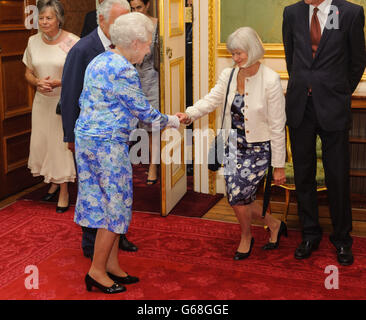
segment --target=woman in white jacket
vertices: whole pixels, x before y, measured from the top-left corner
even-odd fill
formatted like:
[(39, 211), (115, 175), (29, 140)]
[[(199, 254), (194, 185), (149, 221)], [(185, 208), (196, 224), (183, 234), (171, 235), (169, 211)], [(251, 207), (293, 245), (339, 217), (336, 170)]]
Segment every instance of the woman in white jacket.
[[(235, 160), (236, 170), (225, 175), (227, 196), (230, 204), (233, 208), (241, 226), (241, 241), (233, 259), (240, 260), (249, 257), (254, 243), (254, 239), (251, 234), (251, 220), (262, 217), (262, 208), (254, 201), (258, 186), (270, 164), (269, 159), (274, 169), (273, 178), (275, 184), (281, 184), (285, 182), (285, 124), (286, 120), (285, 111), (285, 101), (279, 75), (259, 62), (265, 53), (260, 38), (252, 28), (242, 27), (230, 35), (227, 42), (227, 47), (230, 52), (235, 63), (234, 71), (228, 94), (224, 123), (224, 129), (235, 129), (237, 146), (233, 147), (230, 143), (226, 143), (226, 157), (235, 153)], [(191, 107), (187, 108), (186, 113), (178, 113), (181, 123), (188, 124), (209, 113), (219, 107), (223, 107), (232, 68), (227, 68), (221, 74), (214, 88), (206, 96)], [(278, 248), (281, 235), (287, 235), (287, 228), (284, 223), (270, 215), (266, 213), (264, 221), (271, 231), (269, 242), (262, 249), (269, 250)]]

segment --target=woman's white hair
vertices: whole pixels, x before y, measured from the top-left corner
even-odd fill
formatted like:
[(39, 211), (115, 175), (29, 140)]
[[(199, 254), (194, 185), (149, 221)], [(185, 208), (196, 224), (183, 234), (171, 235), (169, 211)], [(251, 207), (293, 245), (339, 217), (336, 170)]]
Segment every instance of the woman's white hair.
[(235, 50), (241, 50), (246, 52), (248, 56), (248, 60), (244, 67), (247, 67), (252, 65), (261, 59), (264, 55), (265, 50), (264, 49), (260, 38), (255, 30), (249, 27), (241, 27), (228, 36), (226, 47), (227, 46), (228, 51), (232, 52)]
[(105, 0), (98, 6), (97, 13), (97, 22), (99, 26), (99, 16), (102, 15), (107, 22), (109, 20), (110, 12), (113, 6), (113, 5), (118, 4), (120, 5), (129, 12), (131, 11), (131, 8), (129, 2), (126, 0)]
[(154, 31), (154, 25), (150, 18), (145, 15), (141, 13), (135, 12), (125, 14), (117, 18), (110, 28), (110, 32), (111, 40), (114, 45), (119, 46), (123, 48), (128, 48), (134, 40), (138, 40), (141, 42), (147, 42), (151, 36)]

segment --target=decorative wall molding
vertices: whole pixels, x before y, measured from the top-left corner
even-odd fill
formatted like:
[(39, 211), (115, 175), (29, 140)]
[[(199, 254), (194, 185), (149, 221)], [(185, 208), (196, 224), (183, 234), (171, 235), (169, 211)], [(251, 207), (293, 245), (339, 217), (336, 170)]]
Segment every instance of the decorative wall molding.
[[(216, 44), (216, 27), (215, 23), (216, 19), (216, 0), (209, 0), (209, 7), (208, 9), (209, 17), (209, 73), (208, 78), (209, 76), (209, 89), (214, 88), (216, 81)], [(209, 171), (209, 194), (216, 194), (216, 173)], [(209, 128), (216, 131), (216, 111), (209, 114)]]

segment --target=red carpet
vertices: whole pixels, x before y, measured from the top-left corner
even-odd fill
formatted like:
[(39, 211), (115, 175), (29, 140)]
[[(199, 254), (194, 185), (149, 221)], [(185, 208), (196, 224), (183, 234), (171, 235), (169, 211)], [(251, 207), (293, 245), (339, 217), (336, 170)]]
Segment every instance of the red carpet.
[[(148, 166), (139, 165), (133, 167), (134, 174), (133, 181), (134, 195), (133, 210), (138, 211), (160, 213), (160, 182), (148, 187), (146, 184)], [(207, 213), (223, 196), (222, 194), (212, 195), (194, 192), (192, 177), (187, 177), (188, 182), (187, 193), (173, 209), (170, 214), (191, 217), (201, 217)], [(37, 190), (31, 192), (22, 197), (23, 200), (27, 200), (40, 201), (47, 192), (49, 188), (49, 184)], [(75, 205), (77, 196), (77, 183), (69, 183), (70, 203)], [(53, 201), (57, 202), (57, 198)], [(186, 209), (190, 207), (190, 211)]]
[[(355, 256), (355, 264), (349, 267), (342, 267), (337, 265), (334, 249), (325, 235), (318, 251), (314, 252), (311, 258), (304, 261), (294, 260), (293, 255), (295, 248), (300, 241), (300, 232), (289, 231), (289, 237), (282, 240), (280, 249), (274, 252), (264, 252), (260, 247), (266, 243), (268, 234), (258, 227), (252, 227), (255, 240), (253, 252), (249, 259), (237, 262), (232, 259), (240, 236), (239, 225), (235, 224), (175, 216), (163, 218), (156, 214), (134, 212), (128, 238), (139, 246), (139, 251), (135, 253), (120, 252), (120, 262), (127, 272), (140, 277), (141, 282), (128, 286), (125, 293), (114, 295), (105, 295), (96, 291), (90, 293), (85, 290), (83, 280), (91, 262), (82, 256), (80, 245), (81, 239), (81, 230), (73, 221), (73, 209), (64, 214), (57, 214), (52, 204), (42, 204), (31, 201), (19, 201), (0, 211), (0, 299), (67, 299), (121, 299), (125, 300), (180, 299), (234, 300), (241, 299), (366, 299), (366, 239), (355, 237), (353, 249)], [(339, 269), (339, 290), (325, 290), (324, 282), (327, 276), (324, 272), (327, 265), (336, 265)], [(39, 290), (26, 290), (24, 283), (26, 278), (25, 269), (29, 265), (36, 265), (39, 270)]]

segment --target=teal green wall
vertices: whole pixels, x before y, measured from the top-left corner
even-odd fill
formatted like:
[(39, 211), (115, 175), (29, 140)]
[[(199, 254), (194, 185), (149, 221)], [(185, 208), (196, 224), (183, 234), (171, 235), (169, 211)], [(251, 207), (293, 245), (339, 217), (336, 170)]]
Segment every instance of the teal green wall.
[[(225, 43), (228, 36), (239, 27), (246, 26), (250, 26), (256, 30), (264, 43), (282, 43), (282, 17), (284, 6), (298, 2), (298, 0), (220, 0), (220, 14), (221, 18), (220, 25), (220, 42)], [(362, 5), (366, 9), (366, 0), (352, 0), (352, 2)]]

